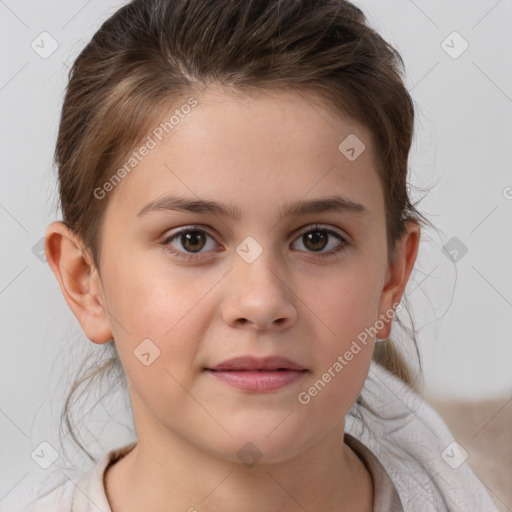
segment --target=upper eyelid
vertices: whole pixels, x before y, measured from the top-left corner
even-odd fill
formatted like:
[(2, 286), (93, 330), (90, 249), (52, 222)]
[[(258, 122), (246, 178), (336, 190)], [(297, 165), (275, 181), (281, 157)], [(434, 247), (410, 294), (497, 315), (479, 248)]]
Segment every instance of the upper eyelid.
[(330, 231), (341, 236), (345, 236), (337, 231), (341, 229), (326, 224), (318, 223), (314, 223), (306, 225), (303, 227), (298, 229), (295, 233), (295, 234), (299, 234), (305, 232), (316, 229)]
[[(343, 233), (338, 233), (339, 228), (321, 223), (310, 223), (294, 231), (294, 237), (297, 237), (307, 232), (317, 229), (327, 231), (341, 238), (347, 243), (349, 240), (349, 236)], [(192, 231), (202, 231), (215, 240), (215, 236), (208, 227), (198, 224), (191, 224), (191, 225), (178, 228), (176, 232), (165, 236), (165, 242), (176, 238), (180, 235)]]

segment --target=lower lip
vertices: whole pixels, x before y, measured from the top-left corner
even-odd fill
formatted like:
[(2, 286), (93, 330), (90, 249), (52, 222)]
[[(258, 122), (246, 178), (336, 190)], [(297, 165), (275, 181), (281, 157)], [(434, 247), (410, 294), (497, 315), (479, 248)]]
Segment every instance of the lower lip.
[(306, 370), (299, 371), (293, 370), (261, 371), (222, 371), (206, 370), (212, 375), (218, 379), (236, 388), (248, 391), (257, 392), (266, 392), (276, 390), (301, 378), (306, 372)]

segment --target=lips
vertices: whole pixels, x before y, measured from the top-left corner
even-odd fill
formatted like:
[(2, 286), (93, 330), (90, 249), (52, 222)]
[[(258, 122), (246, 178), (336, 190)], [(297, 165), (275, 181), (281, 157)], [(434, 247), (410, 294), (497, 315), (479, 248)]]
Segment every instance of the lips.
[(222, 382), (236, 388), (250, 392), (262, 393), (274, 391), (300, 379), (308, 370), (287, 358), (279, 356), (272, 356), (265, 358), (258, 358), (250, 356), (238, 357), (227, 360), (211, 368), (205, 368), (206, 371)]
[(306, 370), (304, 367), (287, 358), (280, 356), (271, 356), (264, 358), (259, 358), (251, 356), (243, 356), (229, 359), (215, 366), (207, 368), (206, 369), (214, 371), (266, 371), (289, 370), (294, 370), (299, 371)]

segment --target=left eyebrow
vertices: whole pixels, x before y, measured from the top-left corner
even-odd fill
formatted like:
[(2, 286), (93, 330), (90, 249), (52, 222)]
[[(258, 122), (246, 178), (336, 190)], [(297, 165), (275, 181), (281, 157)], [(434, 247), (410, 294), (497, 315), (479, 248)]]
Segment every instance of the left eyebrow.
[(313, 213), (331, 212), (340, 213), (354, 213), (362, 216), (371, 217), (370, 212), (368, 208), (361, 204), (340, 196), (332, 196), (328, 197), (304, 201), (295, 201), (285, 207), (284, 211), (284, 215), (289, 216), (294, 216), (305, 215)]
[[(235, 220), (240, 220), (242, 213), (240, 209), (234, 205), (224, 204), (214, 201), (174, 196), (168, 196), (152, 201), (143, 207), (136, 216), (140, 217), (152, 211), (166, 210), (187, 212), (194, 213), (210, 213), (221, 216), (228, 217)], [(363, 216), (370, 217), (370, 213), (367, 207), (361, 204), (340, 196), (332, 196), (328, 197), (303, 201), (295, 201), (285, 206), (281, 211), (281, 216), (296, 216), (326, 212), (353, 213)]]

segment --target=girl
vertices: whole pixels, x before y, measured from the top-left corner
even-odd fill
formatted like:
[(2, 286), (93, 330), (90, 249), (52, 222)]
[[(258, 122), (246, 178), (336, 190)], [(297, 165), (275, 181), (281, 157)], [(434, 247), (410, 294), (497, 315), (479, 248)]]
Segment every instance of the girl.
[(489, 495), (465, 462), (466, 455), (435, 411), (419, 396), (416, 380), (390, 339), (391, 327), (417, 256), (421, 225), (427, 223), (411, 202), (407, 190), (407, 161), (413, 133), (414, 107), (400, 76), (401, 57), (367, 23), (360, 9), (343, 0), (133, 0), (106, 21), (74, 62), (65, 98), (56, 149), (63, 221), (53, 222), (46, 231), (45, 253), (66, 300), (91, 342), (114, 349), (112, 365), (126, 375), (137, 440), (109, 451), (77, 482), (69, 480), (33, 504), (31, 510), (124, 512), (147, 511), (419, 511), (496, 511)]

